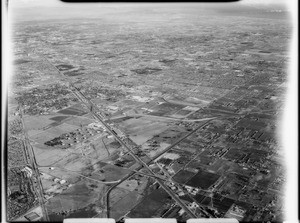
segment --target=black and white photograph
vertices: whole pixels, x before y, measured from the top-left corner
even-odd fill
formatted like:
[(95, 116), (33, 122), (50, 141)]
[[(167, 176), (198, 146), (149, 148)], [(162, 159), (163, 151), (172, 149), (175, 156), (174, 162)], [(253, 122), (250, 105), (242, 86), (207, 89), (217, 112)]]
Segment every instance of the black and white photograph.
[(174, 219), (178, 222), (186, 222), (190, 219), (231, 219), (235, 222), (298, 222), (296, 210), (298, 194), (297, 189), (298, 176), (296, 171), (298, 154), (297, 111), (297, 81), (295, 32), (296, 26), (293, 0), (244, 0), (228, 2), (75, 2), (71, 3), (58, 0), (8, 0), (5, 4), (7, 28), (6, 61), (5, 81), (6, 85), (5, 138), (2, 148), (3, 162), (2, 207), (2, 222), (62, 222), (66, 219), (81, 218), (110, 218), (117, 222), (125, 222), (129, 219), (148, 218)]

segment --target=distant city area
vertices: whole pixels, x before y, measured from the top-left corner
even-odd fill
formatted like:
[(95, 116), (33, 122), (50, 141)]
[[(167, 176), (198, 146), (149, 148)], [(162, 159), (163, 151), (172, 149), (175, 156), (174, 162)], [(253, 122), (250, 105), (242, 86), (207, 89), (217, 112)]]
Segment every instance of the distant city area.
[(62, 221), (66, 218), (112, 218), (121, 222), (127, 218), (175, 218), (179, 221), (185, 221), (191, 218), (234, 218), (240, 221), (284, 221), (283, 190), (286, 180), (282, 146), (280, 142), (278, 124), (284, 108), (289, 58), (288, 48), (291, 35), (291, 26), (285, 11), (274, 7), (265, 6), (260, 9), (236, 3), (220, 7), (195, 4), (137, 5), (118, 7), (107, 4), (97, 8), (85, 17), (75, 10), (77, 16), (45, 18), (41, 20), (16, 21), (13, 25), (13, 77), (8, 89), (7, 188), (7, 221)]

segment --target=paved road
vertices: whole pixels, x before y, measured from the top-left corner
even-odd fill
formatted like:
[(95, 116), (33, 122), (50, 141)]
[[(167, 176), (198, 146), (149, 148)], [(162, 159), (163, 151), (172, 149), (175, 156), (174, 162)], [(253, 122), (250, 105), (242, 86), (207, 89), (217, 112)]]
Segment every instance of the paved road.
[[(100, 111), (96, 111), (98, 110), (96, 106), (81, 93), (80, 90), (75, 87), (72, 83), (68, 82), (70, 89), (76, 96), (79, 99), (86, 104), (90, 111), (105, 127), (115, 138), (124, 147), (136, 161), (142, 165), (141, 169), (142, 167), (146, 168), (151, 175), (156, 176), (156, 175), (148, 165), (148, 163), (146, 163), (137, 156), (132, 149), (128, 147), (124, 141), (119, 137), (103, 119), (105, 119), (106, 118), (102, 116)], [(160, 185), (183, 209), (190, 217), (195, 218), (197, 217), (177, 196), (171, 189), (167, 187), (161, 179), (157, 178), (157, 181)], [(190, 135), (199, 129), (201, 126), (192, 131), (184, 137), (176, 142), (171, 146), (167, 148), (168, 149), (163, 152), (166, 152), (175, 146)], [(53, 64), (46, 59), (63, 77), (65, 75), (59, 71)], [(150, 160), (149, 162), (152, 162), (155, 158), (156, 157), (158, 157), (164, 153), (162, 153)], [(113, 187), (108, 190), (110, 192), (117, 185), (116, 183)], [(123, 182), (125, 179), (124, 177), (119, 183)], [(133, 173), (128, 175), (128, 178), (129, 177), (135, 173), (133, 172)], [(207, 122), (213, 119), (215, 118), (210, 118)], [(109, 202), (109, 199), (107, 199), (107, 202)], [(107, 214), (109, 218), (109, 213), (107, 213)]]
[(141, 171), (133, 170), (134, 173), (135, 171), (135, 173), (149, 177), (155, 178), (156, 180), (156, 178), (160, 179), (164, 181), (168, 181), (169, 180), (162, 177), (163, 176), (155, 175), (156, 176), (142, 172)]
[(27, 151), (31, 161), (31, 166), (36, 177), (37, 181), (37, 186), (36, 190), (38, 195), (39, 204), (41, 205), (43, 215), (43, 219), (46, 221), (49, 221), (49, 219), (46, 207), (45, 208), (42, 183), (40, 178), (40, 174), (38, 169), (36, 160), (33, 148), (30, 143), (27, 132), (25, 128), (25, 126), (23, 118), (23, 111), (21, 107), (20, 108), (20, 115), (23, 127), (24, 134), (24, 138)]
[[(148, 166), (150, 164), (156, 159), (173, 148), (173, 147), (177, 145), (185, 139), (201, 128), (208, 124), (211, 120), (209, 120), (201, 125), (178, 140), (158, 154), (151, 158), (151, 160), (147, 162)], [(111, 217), (110, 216), (110, 212), (109, 197), (111, 191), (120, 184), (131, 177), (132, 176), (138, 171), (142, 169), (144, 167), (142, 166), (141, 166), (134, 170), (136, 172), (133, 172), (126, 176), (118, 183), (111, 186), (106, 193), (106, 200), (107, 214), (107, 218)]]
[[(94, 112), (92, 112), (97, 118), (106, 128), (116, 139), (123, 147), (125, 147), (132, 157), (139, 163), (144, 167), (154, 176), (156, 176), (156, 175), (148, 165), (137, 156), (135, 155), (134, 151), (130, 148), (119, 138), (117, 134), (113, 131), (112, 130), (109, 125), (108, 125), (103, 121), (101, 116)], [(181, 206), (191, 217), (196, 218), (196, 215), (188, 209), (188, 207), (174, 194), (172, 190), (171, 190), (166, 186), (162, 180), (158, 179), (156, 179), (157, 181), (164, 190)]]
[[(87, 105), (91, 112), (105, 127), (115, 138), (124, 148), (126, 148), (130, 155), (139, 163), (150, 172), (151, 175), (158, 177), (147, 164), (136, 155), (135, 155), (134, 151), (130, 148), (124, 142), (111, 128), (104, 120), (103, 122), (103, 117), (96, 111), (94, 111), (98, 108), (94, 106), (90, 106), (93, 105), (75, 86), (71, 85), (72, 89), (71, 89), (78, 98)], [(156, 180), (160, 185), (185, 211), (190, 217), (194, 218), (198, 217), (185, 205), (185, 203), (181, 201), (173, 191), (168, 187), (167, 187), (161, 179), (157, 178)], [(187, 135), (193, 134), (193, 130), (192, 132)], [(110, 199), (107, 199), (107, 203), (108, 201)], [(95, 107), (92, 110), (91, 108)]]
[(214, 117), (198, 119), (193, 119), (177, 118), (161, 116), (158, 116), (146, 114), (133, 114), (131, 115), (125, 115), (112, 118), (111, 118), (108, 120), (113, 120), (122, 118), (131, 117), (148, 117), (157, 119), (161, 119), (177, 121), (186, 122), (196, 122), (210, 120), (216, 118)]
[[(203, 205), (199, 204), (197, 200), (192, 196), (191, 197), (189, 193), (186, 193), (187, 196), (197, 204), (199, 205), (199, 208), (204, 215), (208, 217), (214, 217), (204, 209)], [(186, 191), (185, 187), (186, 186), (179, 183), (175, 182), (175, 183), (172, 181), (180, 190), (185, 191)], [(172, 176), (159, 165), (158, 165), (161, 170), (166, 174), (164, 175), (167, 175), (170, 180), (168, 181), (171, 181)]]

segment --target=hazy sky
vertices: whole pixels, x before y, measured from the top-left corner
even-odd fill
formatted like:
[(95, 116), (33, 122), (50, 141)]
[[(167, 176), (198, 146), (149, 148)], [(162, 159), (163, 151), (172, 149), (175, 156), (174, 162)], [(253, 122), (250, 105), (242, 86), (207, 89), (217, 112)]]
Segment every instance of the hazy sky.
[[(9, 0), (9, 4), (13, 7), (32, 7), (39, 6), (37, 7), (46, 6), (50, 6), (54, 7), (59, 6), (63, 6), (67, 4), (68, 3), (64, 3), (59, 0)], [(240, 2), (239, 3), (251, 5), (259, 5), (278, 4), (284, 4), (294, 0), (240, 0)]]
[[(296, 1), (298, 0), (242, 0), (238, 2), (228, 3), (184, 3), (117, 3), (88, 3), (84, 4), (80, 3), (66, 3), (59, 0), (9, 0), (9, 11), (13, 22), (30, 21), (53, 19), (67, 19), (90, 18), (102, 18), (106, 16), (119, 13), (123, 15), (134, 11), (139, 14), (147, 13), (151, 16), (153, 12), (159, 13), (157, 12), (162, 9), (166, 12), (180, 13), (185, 8), (191, 10), (195, 9), (200, 10), (208, 10), (214, 8), (222, 8), (231, 4), (236, 6), (240, 5), (241, 6), (249, 7), (253, 9), (258, 9), (262, 6), (269, 8), (278, 4), (283, 4), (287, 2)], [(230, 12), (234, 14), (234, 10)], [(236, 8), (237, 12), (240, 10)], [(172, 4), (172, 7), (169, 6)]]

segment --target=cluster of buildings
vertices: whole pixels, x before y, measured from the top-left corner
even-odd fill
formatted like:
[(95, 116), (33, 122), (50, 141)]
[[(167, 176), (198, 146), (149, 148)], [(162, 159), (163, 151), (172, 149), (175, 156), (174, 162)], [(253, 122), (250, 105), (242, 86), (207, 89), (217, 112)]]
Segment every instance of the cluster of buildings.
[(105, 131), (105, 128), (99, 123), (92, 123), (87, 126), (68, 133), (63, 134), (55, 138), (44, 143), (45, 145), (64, 149), (71, 147), (76, 144), (84, 141), (89, 138), (95, 136), (93, 135), (99, 134)]
[(46, 87), (40, 87), (34, 88), (25, 92), (22, 92), (16, 99), (24, 108), (24, 113), (31, 115), (36, 115), (47, 114), (51, 110), (59, 110), (69, 106), (71, 101), (76, 101), (76, 99), (71, 93), (64, 85), (58, 84), (53, 84)]

